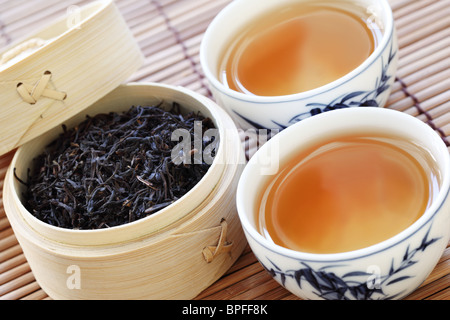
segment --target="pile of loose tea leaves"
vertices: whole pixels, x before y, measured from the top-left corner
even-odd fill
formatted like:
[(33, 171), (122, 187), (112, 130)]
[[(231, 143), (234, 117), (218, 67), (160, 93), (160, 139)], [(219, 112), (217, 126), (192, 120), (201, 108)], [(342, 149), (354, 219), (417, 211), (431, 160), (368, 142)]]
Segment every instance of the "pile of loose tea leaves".
[[(117, 113), (101, 114), (88, 118), (70, 131), (63, 124), (63, 133), (47, 147), (43, 154), (34, 159), (34, 169), (28, 173), (27, 190), (24, 195), (26, 208), (39, 219), (51, 225), (72, 229), (97, 229), (117, 226), (141, 219), (166, 207), (181, 197), (194, 187), (205, 174), (211, 165), (206, 163), (182, 162), (178, 164), (171, 159), (172, 149), (180, 142), (171, 140), (172, 133), (178, 129), (186, 129), (191, 135), (192, 147), (195, 143), (194, 125), (201, 123), (202, 132), (215, 127), (212, 121), (196, 113), (181, 114), (179, 105), (174, 103), (171, 111), (165, 111), (158, 106), (134, 106), (128, 111), (122, 114)], [(212, 142), (196, 136), (204, 147)], [(192, 153), (198, 150), (191, 149)]]

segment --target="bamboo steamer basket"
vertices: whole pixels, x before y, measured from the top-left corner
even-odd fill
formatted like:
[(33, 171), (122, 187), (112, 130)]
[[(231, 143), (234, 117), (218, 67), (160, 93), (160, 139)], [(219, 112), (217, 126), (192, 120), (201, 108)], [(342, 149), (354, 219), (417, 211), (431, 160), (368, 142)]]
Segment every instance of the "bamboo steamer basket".
[[(236, 126), (227, 113), (206, 97), (181, 87), (152, 83), (119, 84), (140, 66), (142, 58), (130, 34), (121, 29), (127, 29), (112, 2), (95, 2), (82, 11), (81, 23), (71, 29), (66, 30), (61, 20), (38, 35), (50, 34), (57, 39), (33, 49), (32, 53), (14, 62), (10, 61), (0, 67), (0, 79), (3, 107), (0, 112), (6, 116), (0, 120), (1, 154), (18, 147), (5, 177), (3, 191), (4, 210), (38, 284), (52, 299), (192, 299), (222, 276), (238, 258), (247, 244), (236, 212), (235, 195), (237, 184), (245, 163), (244, 153)], [(159, 212), (137, 221), (108, 229), (92, 230), (72, 230), (55, 227), (38, 220), (24, 206), (22, 196), (25, 187), (14, 176), (25, 178), (34, 158), (61, 132), (60, 123), (72, 127), (84, 120), (87, 115), (128, 110), (132, 105), (153, 105), (161, 103), (164, 108), (171, 106), (176, 101), (186, 111), (198, 111), (203, 115), (211, 118), (219, 132), (220, 144), (210, 169), (195, 187), (180, 199)], [(59, 59), (57, 52), (67, 60), (69, 47), (73, 50), (73, 42), (94, 41), (103, 42), (91, 50), (70, 54), (79, 59), (94, 59), (96, 66), (90, 65), (93, 70), (79, 62), (79, 72), (68, 72), (76, 70)], [(15, 59), (17, 49), (20, 55), (31, 44), (25, 39), (25, 44), (7, 52)], [(100, 62), (101, 51), (109, 48), (112, 61)], [(98, 35), (98, 28), (110, 27), (106, 35)], [(24, 119), (25, 124), (17, 125), (17, 119)], [(15, 134), (4, 135), (9, 130)], [(7, 122), (15, 122), (6, 128)], [(91, 76), (84, 78), (85, 71)], [(59, 26), (58, 33), (53, 29)], [(29, 110), (34, 107), (38, 112)]]
[(48, 26), (0, 51), (0, 154), (3, 154), (33, 139), (81, 111), (118, 86), (136, 71), (143, 64), (143, 57), (137, 44), (114, 2), (108, 0), (94, 2), (84, 7), (79, 7), (72, 16), (63, 17)]
[[(57, 299), (191, 299), (223, 275), (241, 254), (246, 244), (235, 208), (235, 190), (245, 161), (237, 129), (229, 116), (209, 99), (185, 89), (159, 84), (128, 84), (119, 87), (83, 112), (66, 122), (69, 127), (79, 123), (88, 114), (92, 115), (103, 112), (124, 111), (131, 105), (152, 105), (163, 101), (169, 107), (173, 100), (192, 111), (199, 111), (213, 120), (221, 138), (216, 157), (207, 173), (195, 187), (172, 205), (148, 217), (128, 224), (101, 230), (70, 230), (51, 226), (35, 218), (24, 207), (20, 198), (24, 187), (14, 176), (14, 168), (17, 176), (25, 176), (33, 157), (60, 133), (61, 129), (55, 128), (19, 148), (14, 156), (5, 178), (4, 195), (5, 211), (38, 283), (50, 297)], [(80, 289), (74, 289), (66, 283), (71, 279), (70, 267), (80, 271)]]

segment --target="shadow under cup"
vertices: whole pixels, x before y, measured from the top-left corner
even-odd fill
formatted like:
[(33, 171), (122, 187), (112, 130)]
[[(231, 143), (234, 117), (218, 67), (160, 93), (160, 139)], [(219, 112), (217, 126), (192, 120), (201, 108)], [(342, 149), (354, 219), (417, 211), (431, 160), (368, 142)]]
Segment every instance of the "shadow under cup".
[[(290, 127), (279, 133), (256, 152), (247, 165), (241, 177), (237, 192), (237, 205), (240, 218), (249, 244), (258, 259), (277, 281), (293, 293), (303, 298), (311, 299), (337, 297), (336, 295), (325, 296), (313, 283), (309, 287), (301, 282), (309, 282), (302, 272), (322, 274), (333, 274), (335, 285), (335, 290), (341, 289), (346, 292), (346, 298), (355, 299), (363, 298), (350, 289), (357, 283), (367, 289), (365, 280), (352, 278), (358, 276), (367, 279), (370, 267), (376, 265), (381, 285), (378, 291), (373, 291), (364, 298), (385, 299), (393, 298), (397, 299), (408, 294), (420, 285), (434, 268), (448, 242), (450, 234), (450, 206), (449, 193), (450, 177), (449, 152), (439, 135), (422, 121), (401, 112), (382, 108), (352, 108), (333, 111), (312, 117)], [(259, 212), (262, 196), (268, 185), (295, 155), (302, 150), (306, 150), (332, 138), (360, 134), (367, 136), (389, 136), (390, 142), (413, 154), (427, 173), (434, 173), (437, 179), (430, 181), (430, 188), (438, 188), (431, 203), (425, 211), (416, 221), (393, 236), (372, 245), (344, 252), (328, 253), (312, 253), (297, 251), (276, 244), (260, 231)], [(399, 272), (393, 280), (395, 264), (406, 260), (411, 255), (410, 265), (398, 267)], [(268, 170), (266, 155), (275, 153), (278, 155), (271, 164), (272, 171)]]

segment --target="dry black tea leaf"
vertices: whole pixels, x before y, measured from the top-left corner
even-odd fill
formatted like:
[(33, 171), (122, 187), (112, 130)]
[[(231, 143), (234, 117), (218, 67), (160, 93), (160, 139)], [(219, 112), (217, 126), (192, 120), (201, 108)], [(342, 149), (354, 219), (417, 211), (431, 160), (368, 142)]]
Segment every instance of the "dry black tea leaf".
[[(213, 122), (197, 113), (181, 114), (179, 105), (174, 102), (172, 110), (166, 112), (158, 106), (133, 106), (129, 111), (122, 113), (99, 114), (84, 121), (74, 128), (69, 130), (63, 125), (63, 133), (47, 147), (43, 153), (34, 159), (33, 171), (29, 171), (24, 203), (28, 210), (39, 219), (49, 224), (64, 228), (89, 230), (112, 227), (139, 220), (168, 206), (192, 189), (208, 171), (210, 164), (206, 163), (172, 161), (172, 150), (180, 141), (172, 141), (172, 133), (176, 130), (184, 130), (191, 135), (190, 156), (194, 156), (198, 151), (194, 146), (205, 148), (211, 140), (204, 140), (194, 133), (194, 125), (200, 125), (202, 132), (214, 128)], [(219, 136), (212, 140), (218, 145)]]

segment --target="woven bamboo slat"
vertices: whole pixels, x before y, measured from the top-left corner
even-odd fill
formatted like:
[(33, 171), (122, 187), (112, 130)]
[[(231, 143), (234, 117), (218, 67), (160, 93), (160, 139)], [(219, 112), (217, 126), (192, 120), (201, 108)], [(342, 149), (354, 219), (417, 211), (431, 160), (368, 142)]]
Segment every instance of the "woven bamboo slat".
[[(399, 37), (399, 67), (397, 77), (387, 107), (413, 115), (432, 126), (441, 136), (450, 148), (450, 19), (450, 0), (390, 0)], [(203, 33), (211, 20), (230, 0), (116, 0), (116, 4), (144, 54), (144, 64), (130, 77), (129, 81), (153, 81), (186, 87), (210, 98), (199, 62), (198, 52)], [(196, 299), (268, 299), (289, 300), (298, 299), (276, 283), (262, 268), (256, 260), (250, 249), (246, 249), (234, 265), (215, 283), (198, 295)], [(66, 14), (69, 7), (75, 8), (91, 2), (87, 0), (36, 0), (32, 1), (20, 0), (14, 1), (0, 0), (0, 49), (56, 18)], [(3, 201), (0, 201), (0, 299), (23, 299), (40, 300), (49, 298), (36, 282), (20, 247), (12, 232), (3, 208)], [(405, 299), (411, 300), (450, 300), (450, 242), (437, 266), (420, 288)], [(6, 171), (14, 152), (0, 156), (0, 189), (2, 189)], [(257, 141), (241, 135), (248, 159), (257, 149)]]

